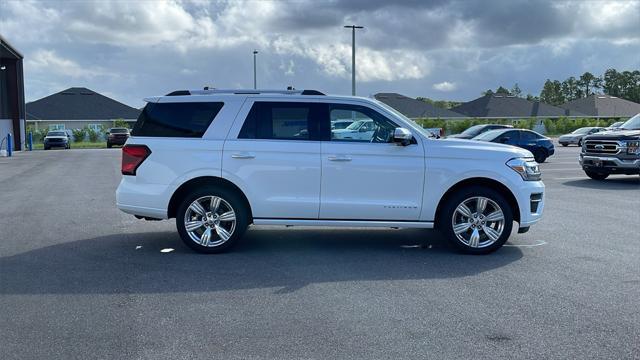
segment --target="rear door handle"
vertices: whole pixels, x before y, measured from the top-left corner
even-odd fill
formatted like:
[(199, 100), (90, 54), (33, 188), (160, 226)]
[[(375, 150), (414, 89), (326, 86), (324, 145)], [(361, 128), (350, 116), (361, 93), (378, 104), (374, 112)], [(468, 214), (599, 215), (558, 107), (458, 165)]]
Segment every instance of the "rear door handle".
[(352, 160), (353, 159), (349, 156), (341, 155), (337, 156), (329, 156), (328, 159), (330, 161), (334, 161), (347, 162)]
[(231, 155), (232, 158), (237, 159), (251, 159), (255, 158), (255, 154), (244, 152), (240, 153), (235, 153)]

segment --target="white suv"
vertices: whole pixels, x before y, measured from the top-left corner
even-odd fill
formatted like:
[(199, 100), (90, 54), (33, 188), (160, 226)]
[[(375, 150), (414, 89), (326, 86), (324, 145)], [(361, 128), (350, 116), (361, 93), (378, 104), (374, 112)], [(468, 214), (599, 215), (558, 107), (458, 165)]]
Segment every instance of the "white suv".
[[(178, 91), (164, 96), (149, 98), (123, 150), (122, 179), (116, 193), (118, 209), (145, 219), (176, 219), (178, 232), (187, 245), (197, 251), (211, 253), (224, 251), (236, 244), (250, 224), (273, 225), (426, 228), (438, 228), (461, 251), (477, 254), (489, 253), (501, 247), (511, 234), (513, 221), (519, 222), (519, 232), (524, 232), (542, 217), (544, 188), (538, 167), (529, 151), (508, 145), (453, 139), (438, 139), (393, 109), (373, 99), (324, 95), (316, 91), (206, 90)], [(347, 118), (373, 122), (375, 126), (366, 138), (341, 138), (331, 133), (331, 120)]]

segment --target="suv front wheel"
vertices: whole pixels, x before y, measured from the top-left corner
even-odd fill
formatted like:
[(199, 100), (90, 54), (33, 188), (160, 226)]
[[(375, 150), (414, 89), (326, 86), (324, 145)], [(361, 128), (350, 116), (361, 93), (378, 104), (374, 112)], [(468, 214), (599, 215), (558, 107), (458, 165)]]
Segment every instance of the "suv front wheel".
[(488, 254), (500, 248), (507, 240), (510, 235), (513, 224), (513, 218), (512, 211), (508, 203), (500, 193), (489, 188), (473, 186), (460, 190), (447, 199), (442, 214), (439, 220), (438, 227), (455, 247), (463, 252), (471, 254)]
[(184, 243), (195, 251), (203, 253), (219, 253), (227, 250), (234, 246), (243, 235), (247, 228), (249, 219), (248, 212), (244, 203), (238, 194), (227, 189), (212, 187), (204, 187), (194, 191), (184, 198), (178, 209), (176, 216), (177, 229)]

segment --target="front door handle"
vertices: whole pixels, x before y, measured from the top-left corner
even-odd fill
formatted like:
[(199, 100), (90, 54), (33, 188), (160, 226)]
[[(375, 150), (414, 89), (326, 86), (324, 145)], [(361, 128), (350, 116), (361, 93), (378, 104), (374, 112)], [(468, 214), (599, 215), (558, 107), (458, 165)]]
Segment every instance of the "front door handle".
[(251, 159), (255, 158), (255, 155), (251, 153), (243, 152), (241, 153), (235, 153), (231, 155), (232, 158), (237, 159)]
[(328, 159), (330, 161), (334, 161), (347, 162), (352, 160), (353, 159), (349, 156), (341, 155), (339, 156), (329, 156)]

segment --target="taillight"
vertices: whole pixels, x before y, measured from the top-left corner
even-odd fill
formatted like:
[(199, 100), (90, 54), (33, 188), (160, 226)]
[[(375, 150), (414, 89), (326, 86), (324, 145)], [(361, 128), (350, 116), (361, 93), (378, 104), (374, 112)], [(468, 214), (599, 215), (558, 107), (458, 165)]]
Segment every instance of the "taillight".
[(151, 150), (145, 145), (125, 145), (122, 149), (122, 160), (121, 173), (124, 175), (136, 175), (136, 171), (137, 169), (147, 157), (151, 154)]

